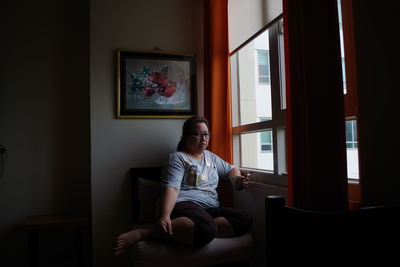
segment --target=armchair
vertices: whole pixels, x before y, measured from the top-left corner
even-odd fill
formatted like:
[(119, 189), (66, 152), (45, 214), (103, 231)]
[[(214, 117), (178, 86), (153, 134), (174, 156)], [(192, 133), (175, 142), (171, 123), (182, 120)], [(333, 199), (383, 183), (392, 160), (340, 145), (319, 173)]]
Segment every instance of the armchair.
[[(175, 266), (173, 267), (186, 266), (246, 266), (251, 256), (253, 241), (252, 237), (249, 233), (238, 237), (224, 238), (216, 238), (210, 243), (200, 249), (154, 240), (142, 241), (135, 245), (130, 251), (132, 260), (135, 267), (150, 266)], [(145, 167), (143, 168), (133, 168), (130, 170), (132, 179), (132, 216), (134, 224), (139, 224), (155, 222), (159, 197), (162, 191), (162, 187), (160, 183), (162, 167)]]

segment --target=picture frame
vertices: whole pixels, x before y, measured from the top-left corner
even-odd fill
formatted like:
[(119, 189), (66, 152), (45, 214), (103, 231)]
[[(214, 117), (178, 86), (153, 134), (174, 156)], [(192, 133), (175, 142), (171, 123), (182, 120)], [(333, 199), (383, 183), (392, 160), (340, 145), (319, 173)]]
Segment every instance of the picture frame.
[(117, 50), (117, 118), (187, 118), (196, 115), (197, 109), (197, 100), (196, 59), (195, 54), (184, 54), (159, 51), (131, 51)]

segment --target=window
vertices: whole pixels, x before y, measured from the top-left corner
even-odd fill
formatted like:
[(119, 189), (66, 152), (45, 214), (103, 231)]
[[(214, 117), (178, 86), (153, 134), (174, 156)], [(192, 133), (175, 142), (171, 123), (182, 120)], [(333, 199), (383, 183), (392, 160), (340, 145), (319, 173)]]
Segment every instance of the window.
[[(345, 99), (346, 111), (345, 109), (346, 123), (345, 127), (346, 131), (346, 144), (347, 166), (347, 177), (351, 179), (359, 179), (358, 143), (357, 138), (357, 118), (355, 112), (356, 100), (354, 96), (355, 92), (355, 88), (350, 88), (352, 87), (347, 85), (346, 62), (344, 40), (342, 16), (342, 11), (341, 0), (337, 0), (338, 6), (339, 29), (340, 35), (342, 67), (343, 87), (343, 91)], [(351, 108), (348, 106), (352, 106)]]
[(265, 131), (260, 133), (261, 145), (261, 151), (264, 152), (272, 152), (272, 131)]
[(286, 105), (284, 92), (285, 92), (283, 77), (284, 77), (283, 39), (282, 18), (230, 55), (231, 74), (233, 138), (234, 161), (235, 165), (244, 168), (255, 169), (274, 174), (286, 174), (286, 153), (285, 134), (286, 128), (285, 113)]
[(347, 167), (347, 177), (351, 179), (359, 179), (358, 160), (358, 151), (357, 130), (357, 121), (353, 119), (354, 120), (350, 120), (346, 121), (346, 145)]
[(270, 82), (269, 60), (269, 51), (265, 50), (257, 50), (258, 67), (258, 71), (259, 83), (265, 84), (269, 84)]
[(350, 121), (346, 121), (346, 147), (349, 149), (353, 149), (358, 147), (357, 142), (356, 120), (348, 120)]
[[(261, 152), (272, 152), (272, 131), (262, 131), (264, 132), (260, 132), (260, 148)], [(266, 121), (271, 120), (271, 118), (267, 118), (261, 117), (260, 119), (259, 117), (259, 121)]]

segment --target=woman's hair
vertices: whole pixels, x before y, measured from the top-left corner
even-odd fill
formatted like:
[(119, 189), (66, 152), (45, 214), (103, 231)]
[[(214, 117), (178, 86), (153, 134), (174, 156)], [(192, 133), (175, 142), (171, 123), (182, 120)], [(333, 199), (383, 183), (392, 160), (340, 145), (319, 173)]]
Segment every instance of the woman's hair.
[(194, 127), (197, 123), (205, 123), (207, 126), (208, 128), (208, 122), (206, 118), (197, 116), (196, 117), (192, 117), (186, 120), (182, 128), (182, 135), (177, 147), (177, 151), (181, 151), (184, 149), (185, 145), (184, 141), (187, 136), (191, 134)]

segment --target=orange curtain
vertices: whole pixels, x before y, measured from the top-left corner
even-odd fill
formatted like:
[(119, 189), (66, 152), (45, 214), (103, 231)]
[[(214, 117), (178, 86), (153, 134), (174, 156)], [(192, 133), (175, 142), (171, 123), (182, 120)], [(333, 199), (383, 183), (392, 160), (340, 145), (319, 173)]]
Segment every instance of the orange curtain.
[(228, 42), (228, 11), (227, 0), (204, 0), (205, 9), (204, 10), (205, 18), (204, 22), (205, 26), (205, 60), (204, 75), (205, 79), (204, 100), (204, 115), (209, 120), (210, 126), (210, 130), (212, 134), (209, 149), (228, 162), (232, 162), (231, 114), (230, 107), (229, 73)]
[[(209, 149), (223, 159), (229, 162), (233, 163), (232, 150), (231, 117), (229, 81), (228, 34), (228, 9), (227, 0), (204, 0), (204, 11), (205, 17), (204, 22), (205, 40), (204, 45), (205, 49), (204, 56), (205, 54), (204, 63), (205, 61), (204, 74), (205, 79), (204, 86), (204, 116), (209, 120), (211, 135)], [(225, 180), (220, 180), (218, 190), (222, 206), (233, 206), (233, 196), (230, 183)]]

